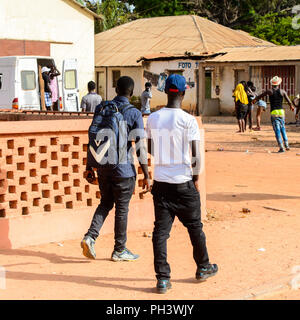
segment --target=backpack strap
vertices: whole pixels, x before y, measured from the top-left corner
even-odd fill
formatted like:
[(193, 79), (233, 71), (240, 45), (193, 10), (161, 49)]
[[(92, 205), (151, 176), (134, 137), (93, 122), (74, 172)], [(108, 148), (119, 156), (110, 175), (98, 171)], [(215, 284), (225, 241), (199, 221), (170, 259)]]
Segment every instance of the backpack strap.
[(129, 103), (127, 104), (125, 104), (120, 107), (119, 106), (119, 111), (123, 116), (124, 114), (124, 112), (130, 110), (130, 109), (134, 109), (135, 107)]

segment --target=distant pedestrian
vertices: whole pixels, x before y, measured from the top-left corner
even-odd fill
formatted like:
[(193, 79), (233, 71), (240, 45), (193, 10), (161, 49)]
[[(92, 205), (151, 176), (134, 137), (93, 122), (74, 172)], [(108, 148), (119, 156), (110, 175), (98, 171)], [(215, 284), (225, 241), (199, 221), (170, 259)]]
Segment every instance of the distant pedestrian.
[(82, 112), (95, 112), (96, 106), (97, 106), (101, 103), (102, 99), (102, 97), (96, 93), (96, 85), (94, 81), (90, 81), (88, 84), (88, 94), (83, 97), (81, 103), (81, 108)]
[(245, 127), (245, 119), (247, 115), (248, 111), (248, 105), (249, 103), (246, 91), (245, 90), (246, 84), (245, 80), (244, 82), (239, 83), (236, 87), (233, 94), (235, 105), (236, 115), (238, 122), (239, 127), (239, 131), (237, 132), (245, 132), (246, 128)]
[(263, 100), (259, 100), (255, 103), (254, 103), (256, 96), (257, 98), (256, 88), (254, 87), (253, 86), (252, 91), (255, 97), (252, 101), (254, 107), (255, 104), (257, 106), (256, 113), (256, 122), (257, 126), (252, 130), (259, 131), (261, 130), (261, 114), (267, 110), (267, 103)]
[(58, 90), (58, 84), (57, 77), (61, 75), (61, 74), (54, 65), (50, 67), (51, 70), (49, 74), (50, 78), (50, 85), (49, 85), (51, 90), (52, 96), (51, 95), (52, 101), (52, 110), (55, 111), (59, 111), (59, 103)]
[(51, 69), (45, 66), (44, 66), (41, 71), (42, 72), (42, 76), (44, 83), (44, 95), (45, 105), (47, 110), (51, 110), (52, 106), (52, 92), (50, 87), (50, 83), (51, 83), (49, 72), (50, 74)]
[[(182, 223), (187, 228), (193, 248), (193, 256), (197, 266), (196, 279), (202, 281), (217, 273), (218, 269), (217, 264), (210, 264), (206, 244), (206, 238), (202, 229), (201, 216), (201, 209), (199, 189), (200, 155), (199, 144), (200, 134), (196, 118), (182, 110), (182, 103), (186, 88), (186, 81), (183, 76), (176, 74), (171, 74), (166, 81), (165, 91), (168, 96), (167, 106), (153, 113), (149, 116), (147, 124), (148, 150), (154, 157), (154, 183), (152, 189), (155, 213), (155, 218), (153, 236), (154, 264), (157, 281), (156, 289), (158, 293), (164, 293), (171, 288), (170, 275), (170, 267), (167, 261), (167, 241), (169, 237), (173, 222), (176, 216)], [(196, 160), (192, 162), (191, 155)]]
[(285, 90), (279, 88), (280, 83), (281, 85), (282, 80), (280, 77), (276, 76), (271, 79), (272, 90), (267, 89), (261, 94), (255, 98), (255, 102), (266, 96), (269, 96), (271, 113), (271, 121), (276, 138), (279, 148), (279, 153), (284, 152), (284, 146), (288, 150), (290, 150), (287, 136), (285, 126), (285, 111), (283, 107), (283, 99), (285, 99), (289, 105), (290, 109), (294, 112), (294, 108)]
[(255, 94), (256, 89), (253, 83), (254, 82), (249, 81), (247, 82), (246, 91), (248, 99), (248, 109), (247, 114), (245, 118), (245, 130), (247, 126), (247, 120), (249, 120), (249, 130), (252, 131), (253, 123), (253, 101), (256, 95)]
[(298, 95), (293, 99), (292, 103), (293, 103), (295, 108), (296, 108), (295, 118), (297, 126), (299, 125), (299, 121), (300, 119), (299, 119), (300, 103), (300, 94), (296, 94)]
[(150, 101), (152, 98), (152, 94), (151, 90), (152, 84), (149, 82), (148, 81), (145, 85), (145, 89), (141, 95), (141, 111), (143, 115), (148, 115), (151, 113), (150, 108)]

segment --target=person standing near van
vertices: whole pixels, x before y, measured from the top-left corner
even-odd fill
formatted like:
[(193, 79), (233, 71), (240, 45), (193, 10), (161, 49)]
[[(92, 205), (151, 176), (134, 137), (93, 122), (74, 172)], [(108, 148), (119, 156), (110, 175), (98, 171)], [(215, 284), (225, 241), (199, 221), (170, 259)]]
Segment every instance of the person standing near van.
[(52, 104), (52, 94), (51, 90), (50, 85), (51, 82), (49, 72), (50, 74), (51, 69), (45, 66), (44, 66), (41, 71), (42, 72), (42, 76), (44, 83), (44, 93), (46, 109), (49, 110), (51, 110)]
[(51, 70), (49, 76), (50, 74), (50, 88), (52, 96), (51, 95), (52, 101), (52, 110), (55, 111), (59, 111), (59, 106), (58, 101), (59, 103), (58, 90), (58, 84), (57, 77), (61, 74), (54, 65), (50, 67)]
[(152, 93), (151, 90), (152, 84), (149, 82), (148, 81), (145, 85), (145, 89), (141, 95), (141, 110), (143, 115), (148, 115), (151, 113), (150, 108), (150, 101), (152, 97)]
[[(173, 222), (176, 216), (188, 230), (193, 249), (193, 256), (197, 266), (196, 279), (202, 281), (216, 274), (218, 270), (217, 264), (210, 264), (206, 244), (206, 238), (202, 229), (200, 196), (199, 191), (200, 155), (199, 144), (200, 134), (196, 118), (182, 110), (182, 102), (184, 98), (186, 87), (186, 80), (182, 75), (172, 74), (166, 79), (165, 92), (168, 96), (167, 106), (153, 113), (149, 116), (146, 129), (148, 138), (148, 152), (154, 156), (154, 180), (152, 191), (155, 213), (155, 218), (153, 236), (154, 265), (157, 281), (156, 289), (158, 293), (165, 293), (171, 288), (170, 275), (171, 270), (167, 260), (167, 241), (169, 237)], [(190, 148), (192, 152), (193, 164), (190, 154)]]
[(271, 79), (272, 90), (268, 90), (265, 91), (254, 99), (255, 102), (266, 96), (269, 96), (271, 113), (271, 121), (276, 138), (279, 148), (279, 153), (284, 152), (284, 146), (288, 150), (290, 150), (287, 136), (285, 126), (285, 111), (283, 107), (283, 99), (285, 99), (289, 105), (290, 109), (294, 112), (294, 108), (291, 101), (288, 96), (285, 90), (278, 88), (282, 81), (282, 78), (276, 76)]
[[(130, 201), (134, 191), (136, 182), (136, 170), (133, 162), (132, 145), (133, 140), (136, 144), (142, 144), (144, 138), (144, 126), (141, 112), (130, 104), (129, 100), (133, 94), (134, 86), (134, 82), (132, 78), (123, 75), (117, 82), (116, 92), (117, 96), (111, 101), (106, 101), (97, 107), (95, 112), (94, 119), (99, 130), (108, 130), (108, 128), (104, 127), (112, 118), (111, 112), (116, 109), (118, 113), (122, 113), (123, 121), (127, 128), (128, 139), (122, 139), (127, 142), (125, 148), (125, 161), (111, 165), (99, 167), (97, 171), (98, 177), (98, 181), (101, 194), (101, 198), (100, 203), (95, 212), (89, 229), (81, 242), (81, 246), (83, 250), (83, 255), (91, 259), (95, 259), (96, 255), (94, 245), (105, 220), (109, 213), (115, 205), (115, 226), (114, 230), (115, 236), (115, 242), (114, 249), (111, 256), (111, 260), (116, 261), (133, 261), (138, 259), (140, 255), (134, 254), (126, 248), (127, 234), (127, 221)], [(142, 170), (144, 174), (143, 187), (150, 191), (150, 182), (148, 170), (146, 148), (141, 148), (135, 151), (139, 159)], [(86, 172), (87, 181), (91, 183), (96, 180), (92, 166), (92, 162), (88, 158)], [(109, 139), (106, 144), (110, 145)], [(107, 109), (104, 109), (105, 105)], [(133, 133), (136, 133), (133, 137)]]
[(96, 106), (100, 104), (102, 100), (102, 97), (96, 93), (96, 86), (95, 82), (91, 81), (88, 84), (88, 94), (83, 97), (81, 103), (81, 108), (82, 112), (95, 112)]

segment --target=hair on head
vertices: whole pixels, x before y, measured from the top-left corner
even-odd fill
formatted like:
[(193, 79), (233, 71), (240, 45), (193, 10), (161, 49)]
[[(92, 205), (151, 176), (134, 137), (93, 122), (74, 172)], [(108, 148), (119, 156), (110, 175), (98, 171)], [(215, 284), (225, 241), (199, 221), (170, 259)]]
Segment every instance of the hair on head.
[(119, 95), (123, 95), (126, 96), (131, 95), (134, 89), (134, 82), (132, 78), (127, 76), (123, 76), (119, 78), (117, 82), (117, 91)]
[(95, 90), (96, 89), (96, 85), (94, 81), (90, 81), (88, 84), (88, 90), (91, 91)]

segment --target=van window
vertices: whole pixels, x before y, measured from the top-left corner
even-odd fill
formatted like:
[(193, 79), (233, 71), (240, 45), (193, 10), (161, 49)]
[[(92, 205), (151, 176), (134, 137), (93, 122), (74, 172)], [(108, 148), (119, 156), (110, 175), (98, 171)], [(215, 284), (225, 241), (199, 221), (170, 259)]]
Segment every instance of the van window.
[(67, 70), (65, 73), (65, 81), (64, 85), (65, 89), (76, 89), (76, 70)]
[(0, 91), (2, 88), (2, 81), (3, 75), (4, 74), (0, 73)]
[(34, 71), (21, 71), (21, 84), (22, 90), (34, 90), (36, 87), (36, 76)]

